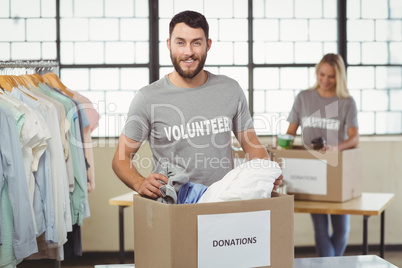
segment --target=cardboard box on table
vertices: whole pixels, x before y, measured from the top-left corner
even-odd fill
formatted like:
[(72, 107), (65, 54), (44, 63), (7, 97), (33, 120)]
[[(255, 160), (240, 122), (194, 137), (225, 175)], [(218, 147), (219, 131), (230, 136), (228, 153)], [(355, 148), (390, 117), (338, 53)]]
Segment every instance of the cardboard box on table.
[(328, 151), (324, 152), (316, 151), (299, 146), (294, 146), (293, 149), (281, 149), (283, 150), (268, 149), (270, 154), (271, 160), (278, 162), (283, 171), (284, 181), (286, 184), (288, 194), (294, 195), (295, 200), (308, 200), (319, 201), (342, 202), (361, 196), (362, 188), (362, 150), (358, 148), (350, 149), (342, 151)]
[[(263, 262), (269, 265), (255, 266), (254, 267), (278, 267), (285, 268), (294, 266), (294, 227), (293, 218), (294, 208), (293, 196), (273, 193), (271, 198), (250, 200), (194, 204), (180, 204), (168, 205), (135, 195), (134, 200), (134, 234), (135, 268), (151, 267), (155, 268), (206, 267), (210, 268), (217, 267), (253, 267), (247, 264), (253, 262), (253, 247), (262, 241), (269, 241), (262, 245), (264, 249), (264, 254), (259, 254), (257, 258), (264, 258)], [(200, 230), (218, 232), (217, 236), (240, 227), (239, 233), (231, 233), (233, 237), (224, 237), (233, 243), (223, 246), (223, 241), (218, 239), (214, 243), (208, 235), (199, 235)], [(250, 244), (239, 242), (238, 238), (242, 238), (244, 232), (249, 232), (261, 226), (265, 227), (269, 235), (262, 237), (257, 236)], [(242, 220), (232, 221), (228, 224), (220, 221), (214, 223), (212, 228), (204, 228), (209, 225), (199, 220), (206, 217), (223, 218), (234, 215)], [(269, 221), (250, 222), (245, 228), (239, 222), (250, 220), (249, 214), (270, 214)], [(233, 259), (240, 258), (243, 264), (237, 263), (233, 265)], [(204, 256), (208, 250), (212, 251), (211, 255)], [(221, 264), (232, 263), (227, 266)], [(223, 249), (225, 254), (220, 254)]]

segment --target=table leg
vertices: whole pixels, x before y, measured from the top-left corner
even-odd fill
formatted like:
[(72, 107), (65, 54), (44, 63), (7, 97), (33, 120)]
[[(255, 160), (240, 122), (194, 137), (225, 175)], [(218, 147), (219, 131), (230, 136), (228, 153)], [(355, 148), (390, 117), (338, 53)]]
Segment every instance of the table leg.
[(385, 215), (385, 209), (381, 214), (381, 227), (380, 244), (380, 257), (383, 258), (384, 258), (385, 247), (384, 240), (384, 232), (385, 228), (384, 224), (385, 222), (385, 218), (384, 213)]
[(126, 208), (126, 206), (119, 206), (119, 256), (120, 264), (124, 264), (125, 263), (124, 244), (124, 208)]
[(363, 255), (367, 255), (368, 253), (368, 237), (367, 239), (368, 233), (368, 220), (369, 216), (365, 216), (367, 215), (363, 216)]

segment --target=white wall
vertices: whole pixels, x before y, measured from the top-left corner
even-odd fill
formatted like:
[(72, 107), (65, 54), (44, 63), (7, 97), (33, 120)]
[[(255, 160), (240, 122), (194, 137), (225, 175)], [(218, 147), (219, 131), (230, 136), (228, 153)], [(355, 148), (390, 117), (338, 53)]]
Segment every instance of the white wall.
[[(130, 191), (115, 175), (111, 168), (111, 162), (115, 149), (116, 139), (94, 140), (95, 146), (94, 150), (96, 185), (95, 191), (89, 194), (89, 200), (91, 212), (91, 217), (84, 220), (82, 229), (83, 251), (118, 251), (118, 207), (109, 205), (108, 202), (110, 198)], [(395, 193), (396, 197), (385, 213), (385, 220), (386, 226), (385, 241), (386, 245), (397, 244), (402, 244), (402, 234), (401, 230), (402, 220), (401, 206), (402, 200), (402, 137), (361, 137), (360, 147), (363, 151), (363, 192), (378, 192)], [(295, 246), (314, 246), (312, 222), (309, 214), (295, 214)], [(126, 250), (134, 250), (133, 233), (133, 214), (132, 207), (125, 208), (125, 244)], [(362, 232), (363, 216), (351, 216), (351, 230), (349, 245), (362, 245)], [(369, 244), (379, 244), (380, 238), (380, 217), (371, 216), (368, 221), (369, 236), (368, 240)], [(138, 153), (148, 160), (152, 155), (147, 144)], [(143, 174), (150, 174), (150, 168), (142, 170)], [(271, 143), (271, 139), (260, 139), (264, 143)]]

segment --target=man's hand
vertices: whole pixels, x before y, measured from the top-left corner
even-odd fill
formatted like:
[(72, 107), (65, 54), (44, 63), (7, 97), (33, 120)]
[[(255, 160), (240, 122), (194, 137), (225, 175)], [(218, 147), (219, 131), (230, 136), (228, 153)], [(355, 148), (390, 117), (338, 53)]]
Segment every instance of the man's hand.
[(161, 174), (157, 173), (151, 173), (142, 183), (139, 188), (137, 192), (142, 196), (147, 196), (151, 198), (155, 199), (159, 197), (163, 197), (159, 189), (163, 184), (159, 181), (163, 181), (166, 185), (168, 182), (168, 178), (165, 176)]
[(274, 182), (273, 192), (277, 190), (278, 189), (281, 184), (282, 186), (283, 177), (282, 173)]

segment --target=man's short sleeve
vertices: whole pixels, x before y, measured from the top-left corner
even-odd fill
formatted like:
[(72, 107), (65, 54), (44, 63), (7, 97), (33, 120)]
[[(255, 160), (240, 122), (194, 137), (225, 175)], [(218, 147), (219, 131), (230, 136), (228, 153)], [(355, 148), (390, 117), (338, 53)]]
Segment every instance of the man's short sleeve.
[(150, 129), (150, 121), (149, 104), (146, 103), (143, 93), (140, 90), (135, 96), (130, 106), (125, 125), (122, 132), (125, 136), (133, 140), (141, 142), (147, 139), (149, 135)]

